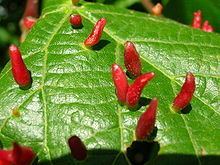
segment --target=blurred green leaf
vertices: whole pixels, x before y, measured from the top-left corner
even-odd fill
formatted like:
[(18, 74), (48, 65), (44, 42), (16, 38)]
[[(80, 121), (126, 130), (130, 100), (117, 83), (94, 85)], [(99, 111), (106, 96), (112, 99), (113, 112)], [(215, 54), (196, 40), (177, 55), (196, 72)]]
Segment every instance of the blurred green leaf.
[(207, 20), (209, 21), (211, 25), (213, 25), (216, 32), (220, 32), (220, 5), (219, 0), (169, 0), (169, 2), (166, 6), (164, 10), (164, 16), (171, 18), (179, 22), (190, 25), (193, 17), (193, 12), (200, 10), (202, 11), (203, 19), (203, 23), (206, 19)]
[(166, 6), (170, 0), (162, 0), (163, 7), (164, 6)]
[(4, 44), (9, 42), (10, 38), (11, 37), (9, 32), (6, 30), (5, 29), (5, 28), (0, 27), (0, 46), (4, 45)]

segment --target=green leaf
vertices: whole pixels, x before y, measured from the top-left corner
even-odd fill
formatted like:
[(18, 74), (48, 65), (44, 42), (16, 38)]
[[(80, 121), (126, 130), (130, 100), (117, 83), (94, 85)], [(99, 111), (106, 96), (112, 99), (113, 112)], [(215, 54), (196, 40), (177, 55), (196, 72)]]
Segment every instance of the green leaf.
[(182, 23), (191, 25), (192, 20), (194, 11), (201, 10), (202, 12), (203, 22), (206, 20), (208, 20), (213, 27), (216, 32), (220, 32), (220, 23), (219, 19), (220, 11), (220, 4), (218, 0), (177, 0), (179, 1), (173, 0), (169, 0), (169, 1), (166, 5), (163, 13), (165, 16), (176, 20)]
[[(220, 151), (220, 132), (219, 85), (220, 35), (213, 33), (206, 33), (164, 18), (155, 17), (145, 14), (109, 6), (88, 3), (84, 3), (79, 7), (72, 7), (71, 1), (48, 0), (42, 15), (27, 37), (25, 42), (20, 46), (25, 62), (32, 73), (33, 81), (32, 89), (22, 91), (14, 81), (11, 72), (10, 63), (6, 66), (0, 76), (0, 138), (4, 147), (8, 149), (13, 141), (17, 141), (23, 145), (31, 146), (37, 154), (40, 162), (56, 164), (78, 164), (75, 160), (69, 156), (70, 151), (67, 144), (67, 139), (72, 135), (77, 135), (84, 141), (89, 151), (88, 159), (82, 164), (128, 164), (128, 160), (125, 156), (126, 149), (135, 139), (134, 133), (137, 121), (141, 113), (146, 110), (146, 106), (142, 106), (139, 111), (130, 111), (125, 107), (119, 105), (115, 94), (115, 90), (112, 82), (110, 68), (113, 62), (123, 66), (123, 44), (128, 40), (134, 42), (141, 57), (144, 72), (154, 71), (156, 76), (143, 91), (142, 97), (149, 98), (157, 97), (159, 101), (157, 120), (156, 125), (158, 129), (155, 140), (160, 146), (158, 156), (153, 162), (157, 164), (169, 164), (176, 161), (183, 164), (189, 163), (198, 164), (213, 163), (219, 161)], [(174, 113), (169, 106), (183, 83), (185, 72), (192, 71), (196, 77), (197, 88), (191, 103), (191, 111), (187, 114)], [(83, 43), (97, 20), (104, 16), (108, 21), (102, 36), (101, 45), (95, 50), (86, 48)], [(80, 13), (83, 17), (83, 29), (72, 29), (68, 21), (70, 13)], [(16, 108), (20, 113), (20, 117), (13, 116), (11, 111)]]

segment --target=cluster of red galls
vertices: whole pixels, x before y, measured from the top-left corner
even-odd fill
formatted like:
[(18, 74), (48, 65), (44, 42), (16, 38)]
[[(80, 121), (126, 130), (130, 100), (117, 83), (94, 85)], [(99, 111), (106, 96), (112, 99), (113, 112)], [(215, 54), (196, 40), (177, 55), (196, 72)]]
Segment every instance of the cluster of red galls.
[(199, 9), (198, 11), (194, 12), (194, 16), (192, 22), (192, 27), (198, 29), (200, 29), (207, 32), (212, 32), (214, 31), (214, 27), (213, 29), (212, 25), (209, 24), (208, 20), (204, 21), (203, 25), (202, 22), (202, 13)]
[[(135, 79), (133, 83), (129, 85), (127, 80), (127, 76), (123, 70), (119, 65), (115, 64), (112, 65), (112, 75), (114, 83), (116, 89), (116, 93), (119, 103), (123, 104), (132, 109), (137, 107), (141, 96), (142, 91), (147, 84), (155, 75), (153, 72), (150, 72), (142, 74), (141, 71), (141, 63), (139, 55), (133, 43), (129, 41), (125, 43), (124, 50), (124, 64), (128, 74)], [(144, 140), (150, 135), (153, 130), (155, 124), (156, 116), (156, 111), (158, 103), (157, 99), (155, 97), (150, 103), (148, 108), (146, 110), (140, 117), (137, 124), (136, 131), (136, 138), (139, 140)], [(192, 98), (195, 90), (195, 79), (193, 73), (187, 73), (185, 81), (179, 93), (175, 98), (172, 105), (175, 111), (179, 111), (188, 105)]]
[[(144, 88), (152, 78), (156, 75), (152, 72), (144, 73), (142, 75), (141, 66), (141, 61), (138, 53), (133, 43), (129, 41), (127, 41), (124, 46), (124, 64), (128, 74), (130, 78), (135, 78), (134, 82), (131, 84), (128, 83), (127, 77), (122, 67), (117, 64), (113, 64), (111, 69), (113, 81), (116, 89), (116, 93), (118, 100), (121, 104), (126, 105), (130, 109), (136, 108), (140, 100), (141, 94)], [(13, 143), (13, 150), (0, 150), (0, 165), (7, 165), (11, 164), (20, 165), (28, 165), (32, 162), (35, 157), (35, 153), (33, 152), (31, 148), (18, 145), (17, 143)], [(11, 61), (12, 69), (13, 76), (17, 84), (22, 88), (30, 87), (32, 80), (30, 72), (27, 68), (23, 60), (20, 52), (18, 48), (14, 45), (9, 47), (9, 53)], [(152, 132), (154, 128), (156, 119), (156, 112), (158, 104), (158, 100), (155, 98), (151, 100), (151, 101), (148, 107), (145, 112), (141, 115), (138, 121), (136, 129), (136, 136), (137, 140), (143, 140), (147, 138)], [(192, 73), (188, 72), (186, 76), (184, 84), (182, 86), (181, 90), (173, 100), (172, 106), (175, 111), (180, 111), (189, 104), (193, 96), (195, 89), (195, 78)], [(73, 157), (78, 160), (82, 160), (86, 159), (87, 155), (87, 150), (80, 138), (76, 136), (69, 137), (68, 143)], [(104, 28), (106, 24), (106, 18), (102, 18), (98, 20), (90, 34), (84, 42), (84, 46), (91, 47), (99, 43)], [(82, 19), (80, 15), (71, 15), (69, 20), (72, 26), (76, 28), (82, 26)], [(199, 11), (194, 14), (193, 28), (200, 28), (201, 24), (201, 18), (200, 20), (201, 12)], [(207, 31), (211, 31), (211, 25), (205, 22), (202, 29)]]

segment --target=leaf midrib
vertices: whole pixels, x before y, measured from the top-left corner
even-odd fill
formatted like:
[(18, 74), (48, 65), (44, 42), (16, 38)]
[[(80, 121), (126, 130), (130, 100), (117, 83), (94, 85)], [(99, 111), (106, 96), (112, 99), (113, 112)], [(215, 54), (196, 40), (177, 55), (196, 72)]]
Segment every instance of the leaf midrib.
[(45, 52), (43, 63), (42, 76), (41, 89), (42, 93), (43, 105), (44, 127), (44, 144), (49, 156), (50, 164), (53, 164), (51, 160), (51, 156), (50, 151), (48, 145), (47, 139), (48, 129), (48, 121), (47, 106), (47, 102), (45, 90), (44, 91), (45, 86), (45, 82), (47, 71), (47, 66), (48, 52), (48, 48), (50, 44), (54, 37), (61, 28), (69, 16), (70, 15), (67, 15), (63, 18), (62, 19), (54, 30), (50, 38), (47, 43), (43, 49)]

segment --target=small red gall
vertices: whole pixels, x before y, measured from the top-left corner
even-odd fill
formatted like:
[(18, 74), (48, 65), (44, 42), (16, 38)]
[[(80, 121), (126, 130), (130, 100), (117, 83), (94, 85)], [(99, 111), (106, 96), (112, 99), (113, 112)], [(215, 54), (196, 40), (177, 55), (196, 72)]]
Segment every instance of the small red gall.
[(131, 75), (131, 77), (136, 77), (140, 75), (141, 75), (141, 63), (139, 55), (133, 43), (129, 41), (127, 41), (124, 46), (124, 63), (129, 75)]
[(71, 155), (77, 160), (81, 161), (86, 159), (87, 157), (87, 150), (84, 144), (79, 137), (75, 136), (73, 136), (68, 139), (68, 144), (71, 151)]
[(129, 85), (127, 80), (126, 75), (123, 70), (119, 65), (115, 64), (113, 64), (111, 68), (112, 73), (112, 77), (116, 90), (116, 94), (119, 102), (123, 104), (127, 103), (126, 102), (126, 96), (128, 89)]
[(141, 115), (138, 121), (136, 129), (136, 138), (139, 140), (143, 140), (147, 138), (153, 131), (155, 125), (156, 117), (158, 102), (156, 98), (152, 99), (148, 107), (145, 112)]
[(2, 164), (5, 165), (11, 164), (16, 165), (31, 165), (36, 156), (35, 152), (29, 147), (23, 146), (21, 146), (17, 143), (13, 143), (13, 149), (11, 150), (1, 150), (0, 148), (0, 162), (4, 163)]
[(33, 27), (37, 20), (36, 18), (29, 16), (28, 17), (24, 17), (23, 22), (23, 28), (24, 28), (28, 30), (29, 30)]
[(18, 47), (14, 45), (11, 45), (9, 48), (9, 54), (12, 68), (12, 72), (14, 79), (18, 85), (22, 88), (30, 87), (32, 80), (30, 72), (27, 68), (22, 58), (20, 51)]
[(181, 110), (187, 106), (190, 102), (192, 98), (195, 91), (196, 86), (195, 82), (195, 78), (193, 74), (189, 72), (188, 72), (186, 76), (184, 84), (183, 84), (180, 92), (178, 93), (173, 102), (173, 109), (177, 112)]
[(88, 47), (91, 47), (99, 43), (100, 39), (102, 35), (102, 33), (107, 21), (106, 20), (105, 18), (102, 18), (98, 20), (96, 24), (95, 24), (93, 29), (89, 36), (87, 38), (84, 42), (84, 45)]
[(200, 29), (202, 21), (202, 14), (200, 10), (199, 10), (195, 12), (194, 11), (194, 16), (192, 22), (192, 27), (195, 28)]
[(76, 15), (72, 14), (71, 16), (70, 14), (70, 19), (69, 20), (70, 24), (74, 27), (81, 27), (82, 25), (82, 19), (81, 15), (77, 14)]
[(202, 30), (206, 32), (213, 32), (214, 31), (214, 27), (213, 29), (212, 24), (211, 26), (207, 20), (203, 23), (202, 28)]
[(156, 16), (158, 16), (162, 15), (163, 7), (161, 3), (158, 3), (154, 6), (153, 7), (151, 10), (151, 13)]
[(141, 75), (135, 79), (134, 83), (129, 86), (126, 97), (126, 105), (130, 108), (132, 109), (137, 107), (139, 101), (141, 96), (142, 91), (147, 84), (155, 75), (153, 72), (148, 72), (150, 73), (146, 73)]

